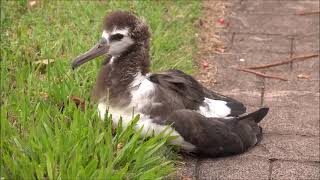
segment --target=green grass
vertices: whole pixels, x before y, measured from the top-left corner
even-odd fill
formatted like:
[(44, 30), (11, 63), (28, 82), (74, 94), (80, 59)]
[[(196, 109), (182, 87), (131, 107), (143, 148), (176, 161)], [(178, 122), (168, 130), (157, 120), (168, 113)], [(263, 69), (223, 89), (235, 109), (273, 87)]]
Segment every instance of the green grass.
[[(28, 7), (26, 0), (21, 1), (1, 1), (1, 147), (1, 178), (8, 179), (41, 179), (45, 178), (54, 179), (111, 179), (155, 179), (165, 177), (174, 171), (174, 163), (171, 148), (166, 145), (167, 137), (158, 136), (147, 139), (142, 139), (139, 133), (133, 131), (134, 122), (139, 118), (135, 118), (133, 124), (128, 129), (117, 128), (114, 137), (111, 132), (110, 117), (103, 122), (97, 116), (96, 107), (92, 107), (86, 104), (87, 109), (84, 113), (76, 107), (74, 103), (69, 101), (69, 96), (76, 96), (84, 98), (88, 101), (95, 78), (101, 62), (98, 60), (88, 63), (75, 72), (70, 69), (70, 60), (89, 49), (99, 38), (101, 34), (101, 22), (104, 15), (113, 10), (133, 10), (138, 14), (145, 17), (151, 28), (152, 34), (151, 54), (153, 71), (157, 71), (172, 68), (177, 68), (189, 73), (193, 73), (193, 54), (195, 50), (194, 36), (195, 32), (194, 24), (200, 14), (200, 1), (194, 1), (88, 1), (42, 1), (32, 8)], [(33, 62), (52, 58), (55, 61), (47, 66), (37, 64)]]

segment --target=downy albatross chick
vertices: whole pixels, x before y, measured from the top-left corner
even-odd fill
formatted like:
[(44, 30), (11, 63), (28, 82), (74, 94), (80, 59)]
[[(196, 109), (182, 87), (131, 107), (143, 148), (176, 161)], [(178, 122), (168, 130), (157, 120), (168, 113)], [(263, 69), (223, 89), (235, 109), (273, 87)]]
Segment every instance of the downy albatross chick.
[(214, 92), (204, 87), (200, 84), (192, 77), (178, 70), (170, 70), (159, 73), (151, 73), (149, 70), (149, 47), (150, 33), (147, 26), (143, 20), (128, 12), (117, 11), (110, 14), (104, 19), (104, 28), (101, 40), (90, 50), (84, 54), (76, 58), (72, 64), (73, 69), (90, 60), (107, 53), (110, 56), (104, 62), (98, 75), (96, 84), (93, 93), (93, 98), (97, 101), (100, 118), (103, 120), (107, 110), (113, 116), (113, 124), (116, 126), (121, 115), (123, 126), (126, 127), (132, 118), (133, 113), (141, 115), (137, 125), (137, 129), (143, 128), (142, 135), (147, 136), (159, 133), (169, 126), (173, 129), (172, 135), (179, 136), (174, 140), (172, 140), (172, 144), (180, 145), (183, 150), (213, 157), (241, 153), (254, 146), (262, 139), (262, 132), (258, 124), (267, 114), (269, 108), (262, 108), (257, 111), (245, 116), (239, 116), (247, 111), (243, 104), (233, 99)]

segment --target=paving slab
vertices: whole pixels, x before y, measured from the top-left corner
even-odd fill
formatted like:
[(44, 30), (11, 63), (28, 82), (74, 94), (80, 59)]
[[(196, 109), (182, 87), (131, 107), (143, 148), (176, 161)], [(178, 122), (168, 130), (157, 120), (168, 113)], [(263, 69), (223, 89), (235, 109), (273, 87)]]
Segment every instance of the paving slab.
[(230, 90), (239, 89), (243, 91), (260, 91), (262, 85), (261, 80), (263, 80), (259, 77), (247, 73), (243, 73), (234, 69), (230, 67), (226, 67), (228, 68), (223, 69), (223, 72), (217, 74), (216, 77), (216, 84), (214, 85), (214, 89), (224, 92)]
[[(259, 105), (260, 107), (261, 101), (261, 91), (255, 90), (251, 91), (249, 90), (245, 90), (237, 88), (227, 91), (221, 91), (220, 93), (226, 96), (231, 97), (243, 103), (247, 108), (247, 112), (252, 112), (252, 110), (256, 110)], [(211, 89), (213, 89), (217, 86), (215, 86)], [(255, 107), (253, 108), (250, 107)]]
[(286, 60), (293, 56), (306, 55), (312, 53), (319, 53), (319, 15), (297, 15), (298, 12), (319, 10), (319, 1), (305, 0), (225, 0), (231, 10), (227, 11), (226, 24), (225, 30), (220, 34), (225, 45), (226, 51), (220, 55), (214, 54), (209, 58), (217, 66), (216, 83), (211, 88), (221, 93), (244, 102), (248, 108), (249, 112), (259, 109), (262, 89), (264, 86), (264, 105), (270, 107), (269, 113), (261, 124), (264, 133), (262, 141), (256, 146), (244, 153), (234, 156), (215, 159), (205, 159), (200, 161), (197, 174), (198, 179), (319, 179), (320, 170), (319, 113), (319, 76), (320, 62), (318, 57), (300, 62), (259, 70), (264, 73), (284, 77), (290, 81), (282, 81), (273, 79), (257, 77), (256, 75), (238, 71), (233, 67), (245, 67), (266, 64)]
[(178, 165), (176, 173), (176, 177), (179, 179), (186, 180), (195, 179), (196, 177), (196, 165), (197, 159), (194, 157), (188, 156), (184, 156), (184, 160), (183, 164), (178, 164)]
[(312, 53), (319, 53), (319, 44), (320, 34), (318, 33), (316, 34), (307, 36), (297, 37), (294, 38), (294, 43), (293, 50), (295, 55), (305, 54)]
[(294, 14), (301, 12), (313, 10), (317, 10), (317, 7), (319, 7), (319, 1), (315, 0), (295, 0), (295, 3), (292, 3), (292, 0), (287, 1), (285, 0), (254, 0), (256, 1), (248, 0), (243, 0), (235, 3), (234, 7), (235, 11), (239, 11), (252, 14), (275, 14), (279, 15)]
[(212, 160), (208, 159), (206, 160), (202, 160), (199, 169), (200, 169), (199, 174), (199, 180), (228, 179), (268, 179), (269, 173), (269, 161), (261, 159), (253, 158), (249, 159), (245, 158), (241, 158), (238, 156), (233, 157), (223, 158)]
[[(284, 12), (293, 13), (306, 12), (315, 11), (319, 10), (319, 1), (317, 0), (295, 0), (293, 4), (292, 1), (293, 0), (280, 0), (280, 5), (278, 6), (282, 7)], [(315, 16), (316, 16), (316, 14), (312, 15)]]
[(275, 13), (280, 14), (278, 13), (283, 13), (283, 11), (281, 11), (280, 2), (277, 0), (267, 0), (269, 1), (261, 0), (257, 0), (253, 1), (249, 0), (242, 0), (242, 1), (234, 3), (234, 11), (236, 11), (248, 13), (262, 14), (273, 13), (271, 12)]
[(227, 54), (225, 55), (221, 55), (214, 58), (215, 65), (217, 69), (216, 80), (216, 84), (214, 85), (214, 89), (222, 91), (236, 89), (255, 91), (260, 91), (261, 87), (261, 80), (260, 78), (253, 75), (247, 73), (243, 73), (234, 69), (234, 67), (237, 67), (240, 62), (238, 56), (233, 54)]
[[(297, 62), (292, 64), (292, 72), (297, 76), (294, 78), (301, 80), (308, 80), (315, 81), (314, 84), (314, 86), (317, 86), (318, 84), (316, 81), (319, 81), (319, 73), (320, 61), (319, 57), (313, 57), (315, 58), (311, 58), (304, 61)], [(302, 75), (300, 74), (306, 75), (309, 77), (306, 79), (299, 79), (299, 75)], [(298, 54), (297, 55), (298, 57)]]
[(255, 34), (241, 34), (235, 33), (234, 38), (233, 36), (233, 41), (231, 50), (236, 51), (234, 52), (249, 53), (253, 53), (258, 51), (262, 51), (276, 53), (281, 53), (290, 54), (291, 48), (291, 41), (292, 41), (290, 36), (275, 35)]
[(276, 107), (274, 108), (286, 107), (290, 107), (293, 109), (299, 109), (297, 108), (304, 109), (318, 109), (319, 111), (319, 99), (320, 93), (315, 93), (311, 91), (295, 91), (289, 90), (291, 91), (270, 91), (265, 93), (265, 101), (264, 101), (266, 105)]
[[(288, 59), (286, 54), (282, 54), (262, 52), (255, 52), (253, 53), (244, 53), (221, 55), (215, 57), (215, 65), (218, 71), (215, 78), (216, 82), (213, 86), (207, 86), (210, 88), (219, 92), (223, 94), (234, 98), (242, 102), (246, 105), (251, 106), (259, 106), (261, 101), (261, 92), (264, 85), (263, 78), (257, 76), (253, 74), (236, 70), (235, 67), (247, 67), (249, 66), (266, 64), (270, 63), (284, 59)], [(275, 74), (281, 74), (286, 73), (291, 70), (289, 65), (285, 65), (280, 67), (275, 67), (269, 70), (268, 69), (268, 73)]]
[[(235, 70), (234, 67), (246, 67), (267, 64), (287, 60), (289, 59), (289, 55), (283, 54), (263, 52), (255, 52), (251, 53), (243, 53), (215, 56), (215, 64), (218, 71), (216, 78), (217, 83), (212, 88), (223, 93), (230, 93), (237, 97), (237, 95), (229, 91), (236, 91), (240, 93), (239, 98), (243, 94), (248, 94), (248, 92), (260, 92), (263, 85), (263, 78), (262, 78), (250, 73)], [(265, 87), (266, 91), (291, 91), (289, 90), (306, 91), (319, 92), (319, 61), (316, 57), (315, 60), (311, 59), (293, 64), (292, 69), (289, 64), (288, 64), (265, 69), (257, 70), (266, 74), (279, 76), (287, 79), (290, 81), (284, 81), (266, 78), (265, 81)], [(247, 105), (253, 105), (257, 103), (251, 103)], [(257, 94), (253, 94), (256, 98)], [(247, 99), (247, 97), (242, 99)], [(298, 77), (302, 76), (302, 78)]]
[(256, 146), (241, 154), (231, 157), (232, 160), (241, 159), (249, 159), (270, 160), (272, 161), (277, 160), (289, 161), (306, 162), (320, 162), (319, 153), (319, 137), (313, 136), (312, 137), (296, 135), (287, 135), (269, 134), (264, 133), (262, 141)]
[(244, 33), (255, 33), (287, 35), (291, 35), (300, 36), (314, 34), (315, 32), (319, 32), (319, 16), (309, 16), (287, 15), (276, 15), (254, 14), (247, 14), (239, 12), (236, 12), (226, 20), (231, 24), (227, 27), (227, 32)]
[(265, 133), (291, 134), (298, 135), (315, 136), (319, 136), (319, 128), (318, 130), (319, 124), (319, 111), (314, 109), (303, 112), (296, 112), (298, 108), (292, 109), (280, 107), (276, 108), (268, 106), (270, 109), (268, 116), (261, 124), (262, 127)]
[[(298, 91), (275, 91), (271, 92), (266, 92), (265, 94), (264, 105), (270, 108), (268, 115), (261, 123), (262, 126), (265, 133), (290, 134), (298, 135), (319, 136), (319, 99), (319, 95), (311, 92), (305, 91), (304, 92)], [(298, 112), (297, 109), (304, 109)]]
[[(283, 68), (283, 70), (278, 71), (279, 73), (277, 75), (288, 79), (288, 81), (283, 81), (271, 79), (266, 79), (265, 85), (267, 91), (271, 90), (272, 91), (287, 91), (291, 90), (300, 91), (306, 91), (319, 92), (319, 67), (320, 62), (319, 57), (315, 57), (307, 60), (293, 63), (291, 68), (288, 71), (288, 67), (290, 67), (290, 64), (277, 67), (279, 68)], [(263, 71), (265, 72), (272, 72), (270, 71), (275, 69), (273, 68), (269, 68), (265, 70)], [(299, 54), (295, 54), (294, 56), (298, 55)]]
[(312, 137), (292, 135), (265, 134), (264, 135), (263, 139), (260, 144), (258, 145), (265, 149), (263, 150), (259, 149), (255, 151), (253, 155), (257, 157), (261, 157), (269, 159), (291, 160), (300, 161), (308, 161), (319, 162), (320, 160), (319, 155), (320, 157), (319, 150), (320, 149), (319, 142), (319, 137)]
[[(259, 106), (261, 99), (261, 88), (263, 88), (263, 79), (252, 74), (250, 74), (236, 70), (235, 67), (243, 67), (248, 65), (254, 63), (256, 59), (263, 61), (263, 59), (266, 60), (268, 56), (267, 53), (255, 53), (256, 57), (253, 57), (248, 54), (228, 54), (217, 56), (215, 56), (215, 60), (214, 62), (217, 69), (217, 72), (215, 77), (216, 83), (207, 87), (212, 89), (224, 95), (229, 96), (238, 100), (242, 102), (247, 106)], [(240, 59), (244, 59), (244, 61), (240, 61)], [(280, 57), (285, 57), (281, 54)], [(279, 56), (272, 56), (274, 58)]]
[[(318, 71), (304, 70), (301, 70), (297, 71), (284, 71), (276, 75), (283, 77), (288, 79), (288, 81), (284, 81), (267, 78), (265, 81), (265, 88), (267, 92), (270, 91), (288, 91), (292, 90), (299, 91), (310, 91), (315, 93), (319, 92), (319, 73), (316, 72)], [(307, 79), (303, 78), (298, 78), (303, 76), (307, 77)]]
[(303, 179), (316, 180), (320, 179), (320, 163), (315, 163), (299, 162), (281, 161), (277, 161), (273, 163), (272, 170), (271, 179)]
[[(229, 62), (234, 64), (231, 64), (228, 66), (235, 67), (248, 67), (257, 66), (278, 62), (288, 60), (290, 55), (285, 53), (286, 54), (278, 53), (271, 53), (271, 52), (255, 50), (251, 52), (247, 52), (243, 51), (243, 53), (234, 54), (233, 60)], [(269, 72), (273, 73), (271, 72), (279, 73), (291, 71), (290, 63), (286, 65), (276, 66), (271, 68), (258, 70), (256, 71)], [(256, 75), (252, 74), (250, 75), (254, 76)], [(247, 74), (248, 73), (242, 72), (243, 73)], [(255, 47), (257, 46), (252, 46)]]

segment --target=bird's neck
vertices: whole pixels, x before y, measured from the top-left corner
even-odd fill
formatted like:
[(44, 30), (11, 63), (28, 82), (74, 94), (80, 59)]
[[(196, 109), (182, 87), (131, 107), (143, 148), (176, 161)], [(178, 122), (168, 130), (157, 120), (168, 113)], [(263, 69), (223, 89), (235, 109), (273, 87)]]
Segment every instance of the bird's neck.
[(140, 75), (146, 75), (149, 71), (149, 55), (148, 48), (142, 47), (133, 47), (128, 51), (123, 53), (119, 56), (114, 56), (108, 61), (103, 65), (98, 75), (96, 84), (92, 94), (95, 101), (101, 101), (107, 98), (111, 104), (115, 104), (118, 106), (123, 106), (129, 103), (131, 94), (130, 93), (132, 87), (134, 83), (136, 77)]
[(115, 70), (120, 71), (123, 75), (132, 77), (131, 76), (135, 74), (140, 73), (144, 75), (148, 73), (149, 71), (149, 62), (150, 64), (149, 57), (149, 49), (139, 46), (134, 46), (129, 49), (129, 50), (122, 53), (121, 55), (112, 57), (110, 62), (109, 63), (112, 67)]

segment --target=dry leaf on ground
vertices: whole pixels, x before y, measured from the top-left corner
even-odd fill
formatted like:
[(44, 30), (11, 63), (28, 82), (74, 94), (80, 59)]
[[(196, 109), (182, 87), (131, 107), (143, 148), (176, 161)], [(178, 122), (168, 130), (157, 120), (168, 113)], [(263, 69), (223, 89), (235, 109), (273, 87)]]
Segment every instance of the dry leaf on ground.
[(42, 59), (44, 60), (40, 60), (33, 62), (33, 64), (46, 65), (47, 65), (54, 62), (56, 60), (52, 59)]
[(83, 111), (85, 111), (85, 100), (80, 98), (76, 96), (71, 96), (69, 99), (75, 103), (77, 107), (81, 109)]

